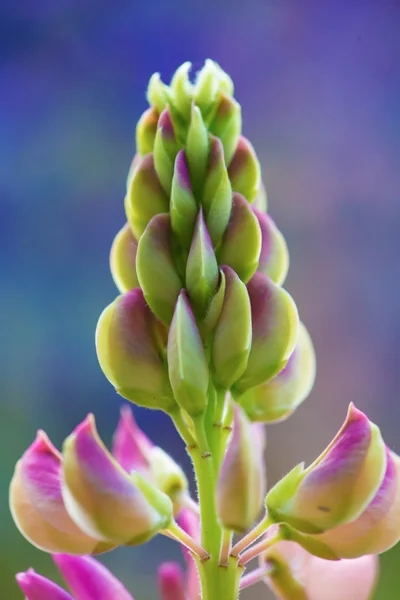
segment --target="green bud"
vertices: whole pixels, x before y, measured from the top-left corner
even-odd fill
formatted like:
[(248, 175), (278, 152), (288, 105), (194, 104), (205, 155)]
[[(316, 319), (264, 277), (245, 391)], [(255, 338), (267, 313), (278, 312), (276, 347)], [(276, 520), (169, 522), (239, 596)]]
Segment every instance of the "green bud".
[(102, 369), (108, 379), (122, 396), (141, 406), (168, 411), (176, 407), (169, 384), (166, 368), (160, 356), (155, 337), (156, 320), (146, 303), (140, 288), (136, 288), (118, 298), (104, 310), (100, 317), (96, 331), (96, 347), (98, 359)]
[(186, 155), (188, 162), (190, 176), (194, 193), (197, 194), (203, 183), (207, 167), (209, 152), (209, 145), (208, 132), (204, 122), (199, 108), (193, 104), (191, 111), (191, 115), (186, 144)]
[(232, 210), (230, 220), (225, 232), (222, 242), (217, 254), (219, 264), (226, 264), (233, 268), (245, 284), (253, 275), (257, 269), (261, 250), (261, 229), (258, 221), (246, 199), (238, 193), (234, 193), (232, 200)]
[(253, 208), (259, 211), (264, 213), (267, 211), (268, 207), (268, 201), (266, 189), (264, 185), (261, 181), (259, 190), (255, 199), (253, 203)]
[(228, 171), (233, 191), (241, 193), (251, 203), (255, 200), (259, 192), (261, 184), (261, 169), (255, 152), (253, 147), (245, 137), (241, 136), (231, 162), (230, 162)]
[(159, 115), (155, 107), (151, 107), (144, 112), (139, 121), (136, 128), (136, 142), (137, 152), (142, 156), (151, 153), (153, 150), (157, 127), (158, 119)]
[(207, 393), (209, 378), (209, 370), (204, 348), (189, 301), (184, 290), (182, 290), (177, 301), (168, 337), (168, 365), (170, 382), (177, 402), (192, 418), (203, 413), (207, 405)]
[(217, 137), (211, 136), (211, 149), (202, 200), (206, 222), (214, 247), (217, 247), (220, 243), (224, 234), (230, 218), (232, 203), (232, 190), (225, 163), (222, 143)]
[(259, 424), (251, 424), (245, 414), (237, 404), (234, 408), (233, 433), (219, 474), (216, 495), (218, 516), (224, 528), (236, 531), (243, 532), (250, 528), (257, 518), (262, 508), (266, 492), (266, 480), (264, 459), (265, 439), (264, 427)]
[(192, 191), (186, 157), (184, 150), (180, 150), (176, 158), (172, 183), (170, 208), (171, 222), (172, 229), (181, 246), (187, 251), (190, 247), (196, 218), (198, 211), (197, 204)]
[(212, 111), (213, 107), (217, 100), (218, 93), (220, 88), (220, 81), (221, 71), (212, 60), (208, 59), (205, 62), (205, 66), (198, 72), (197, 77), (195, 91), (195, 100), (203, 115), (207, 115)]
[(172, 457), (159, 447), (155, 446), (150, 449), (148, 456), (149, 466), (152, 479), (158, 488), (168, 496), (172, 501), (174, 505), (174, 513), (181, 507), (182, 497), (188, 490), (188, 482), (184, 472), (178, 464), (174, 461)]
[(235, 392), (243, 392), (250, 388), (261, 384), (275, 376), (286, 364), (294, 349), (298, 336), (299, 322), (297, 308), (291, 296), (284, 290), (276, 285), (266, 276), (257, 272), (247, 285), (247, 289), (251, 305), (252, 335), (252, 345), (246, 369), (235, 385)]
[(196, 313), (203, 316), (209, 303), (211, 298), (215, 293), (218, 285), (219, 275), (219, 269), (210, 237), (206, 225), (204, 221), (202, 209), (200, 209), (197, 219), (189, 255), (186, 268), (186, 287), (188, 291), (190, 299)]
[(157, 131), (154, 144), (154, 164), (157, 175), (163, 188), (167, 195), (170, 195), (175, 160), (178, 149), (178, 144), (176, 139), (170, 112), (168, 105), (160, 116), (158, 123)]
[(223, 93), (221, 93), (217, 111), (210, 126), (210, 132), (220, 139), (223, 145), (226, 164), (230, 163), (236, 149), (242, 126), (241, 111), (241, 105), (231, 97)]
[(214, 379), (216, 385), (224, 389), (230, 389), (233, 385), (245, 371), (251, 347), (252, 332), (251, 327), (251, 314), (250, 301), (246, 287), (234, 271), (228, 266), (222, 267), (226, 280), (226, 286), (224, 300), (221, 313), (215, 331), (212, 343), (212, 362), (215, 374)]
[(169, 92), (168, 87), (161, 80), (159, 73), (154, 73), (151, 78), (149, 82), (147, 93), (147, 98), (150, 105), (155, 107), (160, 114), (169, 102)]
[(116, 236), (111, 247), (110, 258), (110, 266), (113, 279), (120, 292), (124, 293), (134, 288), (139, 286), (136, 271), (137, 240), (132, 233), (130, 226), (126, 223)]
[(189, 118), (193, 95), (193, 86), (189, 79), (189, 73), (192, 66), (190, 62), (186, 62), (180, 66), (175, 73), (171, 81), (170, 87), (173, 104), (187, 121)]
[(285, 280), (289, 269), (289, 255), (287, 245), (284, 236), (279, 230), (274, 222), (268, 214), (253, 208), (254, 213), (260, 225), (262, 242), (261, 247), (261, 251), (257, 270), (265, 274), (277, 284), (281, 286)]
[(127, 195), (125, 199), (125, 208), (127, 219), (136, 238), (139, 239), (152, 217), (160, 213), (167, 212), (169, 203), (168, 198), (163, 189), (158, 179), (154, 166), (153, 154), (149, 154), (139, 161), (133, 173)]
[(168, 214), (161, 214), (153, 217), (140, 239), (138, 244), (136, 264), (138, 279), (146, 300), (154, 314), (166, 325), (170, 323), (173, 315), (175, 303), (182, 287), (182, 283), (176, 269), (170, 246), (171, 234), (170, 218)]
[(300, 323), (297, 343), (285, 367), (276, 376), (262, 384), (252, 388), (236, 399), (244, 409), (249, 418), (253, 421), (270, 422), (280, 421), (290, 416), (299, 405), (303, 402), (310, 392), (314, 383), (316, 371), (316, 363), (315, 354), (311, 338), (304, 325)]
[(222, 310), (225, 295), (226, 283), (224, 272), (220, 270), (219, 275), (220, 279), (218, 288), (215, 294), (211, 300), (206, 314), (201, 324), (201, 332), (204, 337), (207, 337), (214, 329), (217, 323)]

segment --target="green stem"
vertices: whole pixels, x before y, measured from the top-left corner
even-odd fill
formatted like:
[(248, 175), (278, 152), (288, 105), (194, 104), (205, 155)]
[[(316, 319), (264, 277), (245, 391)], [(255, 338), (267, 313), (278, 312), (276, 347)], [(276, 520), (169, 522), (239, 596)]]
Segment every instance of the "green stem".
[[(243, 568), (238, 566), (236, 558), (229, 557), (227, 562), (223, 565), (220, 564), (220, 553), (223, 546), (223, 531), (219, 523), (216, 508), (216, 487), (218, 479), (220, 456), (224, 451), (219, 435), (215, 435), (214, 430), (220, 435), (222, 428), (214, 428), (214, 419), (221, 407), (217, 408), (218, 400), (214, 389), (210, 390), (209, 410), (206, 415), (202, 415), (193, 419), (194, 430), (197, 444), (195, 448), (189, 449), (189, 453), (192, 459), (196, 475), (199, 499), (201, 524), (201, 545), (210, 556), (209, 561), (197, 561), (202, 589), (202, 600), (237, 600), (239, 593), (239, 583)], [(213, 461), (215, 457), (217, 464)]]

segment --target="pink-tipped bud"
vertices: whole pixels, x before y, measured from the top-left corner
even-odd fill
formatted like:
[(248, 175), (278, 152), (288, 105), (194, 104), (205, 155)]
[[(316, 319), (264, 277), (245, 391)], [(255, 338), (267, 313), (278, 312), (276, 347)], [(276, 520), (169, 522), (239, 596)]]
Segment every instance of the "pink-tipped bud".
[(153, 217), (139, 241), (136, 261), (138, 278), (147, 302), (155, 316), (168, 326), (171, 322), (175, 304), (182, 286), (182, 282), (178, 273), (172, 253), (171, 244), (172, 234), (170, 217), (167, 213)]
[(159, 181), (154, 165), (153, 155), (150, 154), (137, 161), (136, 165), (129, 180), (129, 187), (125, 201), (125, 208), (127, 219), (136, 238), (139, 239), (152, 217), (160, 213), (167, 212), (169, 204), (168, 197), (165, 193)]
[(151, 107), (145, 111), (138, 122), (136, 130), (136, 145), (138, 153), (143, 156), (152, 152), (157, 129), (157, 125), (159, 116), (157, 109), (155, 107)]
[(162, 563), (158, 570), (158, 584), (161, 600), (186, 600), (183, 572), (179, 564), (174, 562)]
[(167, 527), (172, 517), (172, 504), (167, 496), (143, 480), (139, 474), (134, 473), (129, 476), (115, 460), (102, 443), (96, 430), (93, 416), (89, 416), (63, 444), (63, 498), (69, 512), (82, 530), (103, 540), (119, 544), (135, 545), (148, 540), (160, 530)]
[(85, 534), (74, 522), (67, 511), (63, 500), (61, 488), (61, 477), (62, 461), (60, 453), (56, 450), (44, 432), (39, 432), (35, 441), (28, 449), (17, 464), (10, 488), (10, 506), (13, 518), (21, 533), (34, 545), (47, 552), (67, 552), (71, 554), (80, 554), (93, 553), (99, 550), (102, 545), (98, 537)]
[(292, 542), (282, 541), (275, 545), (264, 554), (260, 564), (267, 567), (268, 573), (265, 578), (266, 582), (281, 600), (341, 600), (370, 600), (376, 582), (378, 569), (378, 562), (375, 556), (368, 555), (354, 560), (331, 561), (322, 559), (309, 554), (297, 544)]
[(56, 584), (44, 577), (36, 573), (33, 569), (30, 569), (26, 572), (18, 573), (16, 576), (17, 583), (25, 596), (26, 600), (75, 600), (72, 596)]
[(112, 275), (115, 283), (120, 292), (124, 293), (139, 286), (136, 270), (136, 264), (137, 242), (128, 223), (126, 223), (116, 236), (113, 242), (110, 254), (110, 266)]
[(303, 465), (299, 465), (280, 481), (267, 495), (266, 503), (270, 513), (276, 521), (283, 521), (306, 533), (319, 533), (353, 521), (363, 513), (375, 496), (384, 478), (387, 465), (386, 450), (378, 427), (370, 422), (362, 412), (350, 405), (346, 421), (332, 442), (314, 463), (305, 470)]
[(235, 405), (234, 411), (233, 434), (220, 471), (217, 488), (217, 510), (219, 518), (225, 528), (241, 532), (247, 531), (255, 521), (261, 510), (266, 492), (266, 481), (264, 461), (265, 435), (263, 426), (258, 424), (251, 424), (246, 416), (239, 406)]
[(134, 600), (131, 595), (117, 578), (103, 565), (98, 561), (88, 556), (82, 557), (76, 557), (65, 554), (54, 554), (53, 558), (64, 579), (74, 596), (78, 600)]
[(258, 220), (261, 231), (261, 251), (257, 270), (268, 276), (272, 281), (278, 285), (282, 285), (286, 278), (289, 267), (289, 255), (287, 245), (284, 237), (268, 214), (257, 210), (253, 207), (253, 211)]
[(239, 139), (236, 150), (229, 165), (228, 171), (233, 191), (240, 193), (251, 203), (255, 200), (260, 189), (261, 181), (261, 169), (254, 149), (250, 142), (242, 135)]

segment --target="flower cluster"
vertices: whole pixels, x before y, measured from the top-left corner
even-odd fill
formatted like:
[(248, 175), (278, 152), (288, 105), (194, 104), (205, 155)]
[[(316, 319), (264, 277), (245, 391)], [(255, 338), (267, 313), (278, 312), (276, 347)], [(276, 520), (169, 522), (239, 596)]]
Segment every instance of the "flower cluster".
[[(42, 431), (17, 465), (10, 492), (12, 516), (23, 535), (36, 546), (53, 554), (73, 595), (98, 600), (101, 587), (103, 600), (132, 599), (128, 592), (91, 556), (124, 545), (141, 545), (159, 533), (182, 543), (187, 563), (186, 576), (176, 564), (165, 563), (159, 569), (159, 587), (162, 600), (237, 600), (239, 591), (262, 579), (280, 599), (366, 600), (375, 584), (376, 556), (400, 540), (400, 459), (384, 445), (379, 429), (351, 404), (345, 423), (330, 445), (311, 466), (298, 465), (267, 493), (264, 459), (266, 424), (286, 419), (307, 398), (315, 380), (316, 364), (312, 341), (284, 284), (290, 263), (285, 239), (267, 212), (267, 199), (255, 150), (241, 132), (241, 106), (234, 100), (232, 80), (213, 62), (208, 60), (194, 82), (189, 79), (190, 63), (180, 66), (168, 87), (154, 74), (148, 88), (149, 107), (137, 124), (137, 151), (129, 171), (125, 201), (126, 223), (113, 241), (110, 258), (111, 272), (121, 294), (101, 313), (96, 332), (96, 349), (101, 369), (120, 395), (134, 404), (168, 413), (183, 439), (195, 470), (198, 502), (190, 497), (187, 479), (179, 465), (138, 428), (129, 409), (124, 407), (110, 453), (100, 440), (92, 414), (66, 439), (61, 454)], [(17, 579), (28, 600), (71, 600), (70, 595), (30, 570)], [(244, 575), (250, 561), (258, 556), (260, 567)], [(267, 515), (255, 526), (263, 505)], [(233, 544), (234, 533), (244, 536)]]

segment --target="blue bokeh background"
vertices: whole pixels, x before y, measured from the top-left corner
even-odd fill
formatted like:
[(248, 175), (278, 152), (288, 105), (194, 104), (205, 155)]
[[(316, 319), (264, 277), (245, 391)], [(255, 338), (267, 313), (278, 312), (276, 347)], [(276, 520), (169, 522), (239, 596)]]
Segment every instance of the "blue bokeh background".
[[(1, 597), (13, 600), (22, 597), (13, 580), (14, 572), (32, 566), (44, 573), (56, 576), (49, 557), (30, 547), (15, 529), (8, 512), (7, 491), (14, 464), (41, 427), (58, 444), (89, 411), (95, 412), (101, 434), (109, 442), (121, 402), (98, 367), (94, 349), (94, 331), (99, 313), (117, 295), (108, 268), (109, 246), (124, 220), (123, 205), (125, 179), (134, 150), (134, 125), (146, 107), (145, 90), (150, 74), (159, 70), (166, 81), (181, 63), (190, 59), (198, 69), (207, 57), (215, 59), (233, 78), (243, 110), (245, 135), (253, 141), (260, 158), (269, 197), (270, 211), (287, 238), (291, 253), (291, 269), (287, 284), (315, 340), (319, 365), (318, 381), (310, 398), (287, 423), (269, 429), (268, 468), (271, 483), (300, 460), (310, 461), (327, 444), (343, 419), (349, 401), (353, 401), (381, 426), (388, 444), (400, 454), (400, 258), (400, 4), (397, 0), (335, 1), (257, 0), (190, 3), (183, 0), (115, 0), (38, 0), (4, 1), (0, 9), (0, 299), (1, 328), (0, 357), (0, 561)], [(179, 550), (167, 540), (156, 540), (143, 547), (115, 552), (104, 558), (139, 600), (155, 599), (154, 571), (159, 560), (179, 556)], [(140, 410), (136, 413), (140, 424), (186, 466), (187, 461), (176, 434), (164, 416)], [(399, 549), (385, 555), (377, 599), (397, 600), (400, 581), (398, 569)], [(261, 586), (246, 594), (245, 598), (268, 598)]]

